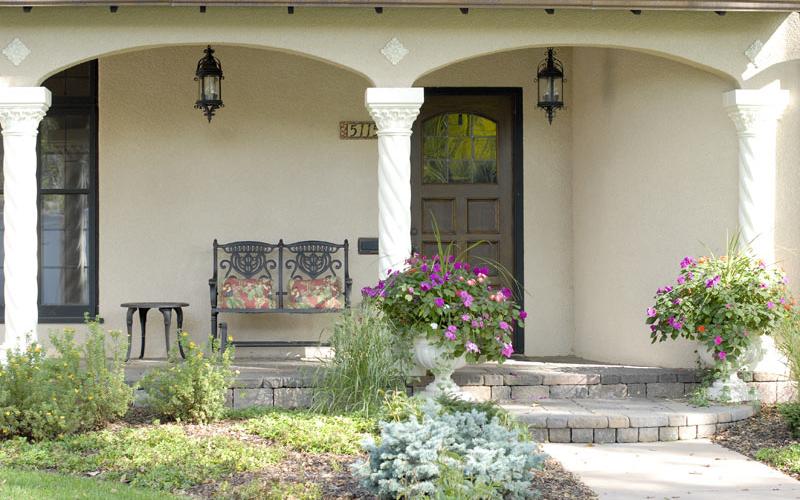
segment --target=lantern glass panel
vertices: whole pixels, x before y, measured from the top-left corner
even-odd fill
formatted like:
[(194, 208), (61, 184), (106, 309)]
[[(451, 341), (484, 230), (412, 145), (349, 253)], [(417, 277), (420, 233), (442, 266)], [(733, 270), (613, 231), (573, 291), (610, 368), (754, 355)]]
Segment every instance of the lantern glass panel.
[(220, 80), (219, 76), (215, 75), (207, 75), (202, 77), (203, 87), (203, 99), (211, 101), (221, 100), (220, 93), (221, 93), (220, 84)]

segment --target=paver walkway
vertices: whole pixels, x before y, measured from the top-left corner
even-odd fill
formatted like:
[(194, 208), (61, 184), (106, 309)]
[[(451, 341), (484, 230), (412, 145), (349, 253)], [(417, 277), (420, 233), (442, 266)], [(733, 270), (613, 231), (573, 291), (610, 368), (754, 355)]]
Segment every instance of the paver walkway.
[(763, 464), (707, 440), (650, 443), (614, 444), (595, 445), (550, 443), (543, 445), (546, 452), (561, 463), (566, 469), (576, 474), (603, 499), (623, 500), (644, 499), (738, 500), (785, 499), (800, 499), (800, 482)]

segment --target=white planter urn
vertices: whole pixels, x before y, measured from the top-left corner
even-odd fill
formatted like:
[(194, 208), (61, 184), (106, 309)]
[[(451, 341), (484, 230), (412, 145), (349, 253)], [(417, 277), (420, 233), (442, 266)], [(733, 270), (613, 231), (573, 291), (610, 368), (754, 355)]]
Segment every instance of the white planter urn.
[[(775, 345), (774, 339), (768, 335), (758, 335), (732, 368), (727, 378), (715, 381), (709, 389), (708, 396), (711, 400), (735, 402), (749, 401), (755, 399), (754, 393), (738, 376), (738, 371), (743, 368), (753, 372), (761, 372), (785, 374), (787, 370), (787, 360), (780, 352)], [(704, 344), (699, 344), (697, 351), (701, 361), (706, 367), (713, 367), (716, 362), (714, 351), (707, 348)]]
[(424, 370), (432, 372), (434, 379), (422, 392), (423, 396), (429, 398), (434, 398), (442, 394), (449, 394), (465, 399), (469, 399), (454, 382), (451, 377), (454, 371), (467, 365), (465, 355), (453, 359), (446, 350), (429, 342), (425, 336), (415, 337), (413, 344), (413, 355), (415, 363)]

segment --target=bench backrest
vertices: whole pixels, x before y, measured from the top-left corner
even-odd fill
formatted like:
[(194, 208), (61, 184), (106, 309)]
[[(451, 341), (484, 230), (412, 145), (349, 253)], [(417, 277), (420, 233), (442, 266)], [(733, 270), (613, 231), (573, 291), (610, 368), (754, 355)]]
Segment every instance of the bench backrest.
[(212, 307), (233, 312), (267, 312), (273, 310), (283, 310), (289, 312), (318, 312), (338, 310), (349, 307), (352, 281), (349, 275), (349, 245), (347, 239), (341, 244), (314, 240), (285, 243), (281, 240), (276, 244), (254, 241), (239, 241), (221, 244), (214, 240), (213, 248), (214, 264), (212, 283), (216, 283), (216, 292), (212, 292)]

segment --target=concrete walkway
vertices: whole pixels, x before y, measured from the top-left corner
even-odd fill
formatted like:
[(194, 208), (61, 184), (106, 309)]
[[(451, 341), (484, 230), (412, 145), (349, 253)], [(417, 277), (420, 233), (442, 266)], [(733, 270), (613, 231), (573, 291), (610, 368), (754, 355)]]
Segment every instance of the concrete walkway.
[(561, 463), (566, 469), (576, 474), (603, 499), (623, 500), (644, 499), (692, 499), (727, 500), (800, 499), (800, 482), (749, 458), (703, 439), (691, 441), (596, 445), (548, 443), (543, 445), (546, 452)]

